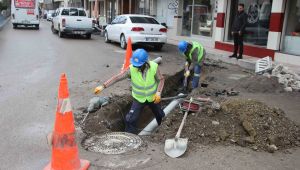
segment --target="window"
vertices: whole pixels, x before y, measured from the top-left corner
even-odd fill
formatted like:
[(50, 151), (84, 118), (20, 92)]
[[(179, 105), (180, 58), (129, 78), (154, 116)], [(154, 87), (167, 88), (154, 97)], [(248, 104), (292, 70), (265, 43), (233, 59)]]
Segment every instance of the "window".
[(136, 0), (135, 3), (136, 1), (135, 7), (136, 5), (136, 9), (135, 13), (138, 14), (150, 15), (150, 0)]
[(233, 0), (231, 5), (230, 24), (230, 29), (228, 33), (228, 40), (232, 40), (233, 38), (231, 34), (233, 22), (237, 14), (238, 5), (239, 3), (243, 3), (245, 7), (244, 8), (245, 13), (246, 11), (247, 17), (247, 24), (245, 29), (244, 38), (244, 42), (251, 44), (262, 46), (267, 46), (269, 28), (271, 12), (272, 4), (272, 0), (250, 0), (252, 1), (246, 0)]
[(159, 24), (154, 18), (146, 17), (130, 17), (131, 22), (134, 23), (138, 23), (153, 24)]
[(120, 19), (120, 17), (116, 17), (112, 22), (112, 24), (117, 24), (119, 19)]
[(119, 19), (118, 24), (125, 24), (127, 19), (125, 16), (123, 16)]
[(63, 9), (61, 13), (62, 14), (60, 15), (69, 16), (69, 9)]
[(207, 36), (211, 37), (213, 32), (213, 23), (215, 10), (214, 12), (215, 2), (215, 0), (185, 0), (183, 3), (183, 10), (182, 31), (182, 35), (186, 36), (190, 36), (191, 34), (196, 35)]
[(285, 35), (283, 41), (283, 52), (290, 54), (296, 55), (300, 55), (300, 50), (299, 46), (300, 42), (300, 0), (295, 0), (297, 1), (290, 1), (286, 3), (289, 3), (287, 7), (288, 15), (286, 28)]
[(86, 16), (86, 14), (84, 10), (79, 10), (79, 16)]
[(71, 8), (70, 11), (70, 16), (78, 16), (78, 10), (75, 8)]

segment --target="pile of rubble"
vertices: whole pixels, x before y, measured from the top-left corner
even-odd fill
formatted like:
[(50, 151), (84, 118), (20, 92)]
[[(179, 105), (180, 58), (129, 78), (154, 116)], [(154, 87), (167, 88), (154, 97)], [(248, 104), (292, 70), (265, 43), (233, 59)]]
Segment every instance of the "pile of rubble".
[(275, 66), (273, 70), (271, 75), (278, 78), (278, 82), (283, 85), (284, 85), (285, 89), (285, 91), (292, 92), (290, 91), (295, 91), (299, 92), (300, 90), (300, 76), (298, 74), (294, 73), (286, 67), (279, 64), (280, 65)]
[[(209, 109), (205, 109), (198, 113), (193, 113), (188, 115), (187, 120), (182, 132), (181, 136), (189, 139), (189, 143), (193, 145), (198, 143), (206, 145), (225, 145), (234, 144), (244, 147), (248, 147), (254, 150), (261, 150), (271, 152), (296, 146), (300, 146), (300, 131), (297, 125), (286, 117), (284, 112), (277, 108), (272, 108), (260, 102), (254, 100), (236, 99), (231, 99), (221, 103), (221, 107), (220, 110)], [(151, 138), (152, 141), (160, 143), (165, 141), (165, 139), (174, 138), (177, 131), (183, 115), (175, 112), (176, 113), (170, 114)]]

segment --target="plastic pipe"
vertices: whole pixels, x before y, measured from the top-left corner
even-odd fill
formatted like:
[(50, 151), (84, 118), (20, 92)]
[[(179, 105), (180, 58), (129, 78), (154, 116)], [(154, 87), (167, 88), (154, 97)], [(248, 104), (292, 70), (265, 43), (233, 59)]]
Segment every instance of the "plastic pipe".
[(162, 59), (161, 55), (160, 57), (155, 58), (157, 59), (151, 60), (154, 62), (158, 64), (160, 64), (162, 60)]
[[(156, 119), (154, 118), (138, 135), (150, 135), (158, 126)], [(184, 100), (181, 97), (180, 99), (176, 99), (169, 103), (169, 105), (164, 109), (165, 117), (180, 103)], [(180, 93), (178, 96), (183, 94)]]

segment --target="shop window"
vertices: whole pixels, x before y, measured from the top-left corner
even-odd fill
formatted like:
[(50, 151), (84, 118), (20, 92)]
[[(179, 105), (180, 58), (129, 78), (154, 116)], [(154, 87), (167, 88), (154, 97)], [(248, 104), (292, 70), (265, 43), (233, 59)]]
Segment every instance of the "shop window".
[(300, 50), (299, 46), (300, 42), (300, 0), (294, 0), (296, 1), (291, 1), (287, 2), (289, 3), (286, 12), (287, 10), (288, 14), (286, 29), (285, 34), (283, 41), (283, 52), (290, 54), (296, 55), (300, 55)]
[(136, 8), (136, 13), (139, 14), (150, 15), (150, 0), (136, 0), (136, 6), (135, 4)]
[(195, 35), (207, 36), (211, 37), (213, 32), (213, 20), (214, 12), (215, 0), (185, 0), (183, 4), (183, 16), (182, 31), (182, 35), (186, 36)]
[(233, 21), (237, 14), (238, 4), (240, 3), (244, 4), (244, 11), (246, 12), (247, 16), (247, 21), (245, 31), (243, 35), (244, 35), (244, 42), (251, 44), (262, 46), (267, 46), (269, 27), (272, 4), (272, 0), (233, 0), (232, 2), (231, 0), (230, 15), (230, 25), (229, 27), (230, 29), (228, 33), (228, 40), (232, 42), (233, 38), (231, 34), (232, 30)]

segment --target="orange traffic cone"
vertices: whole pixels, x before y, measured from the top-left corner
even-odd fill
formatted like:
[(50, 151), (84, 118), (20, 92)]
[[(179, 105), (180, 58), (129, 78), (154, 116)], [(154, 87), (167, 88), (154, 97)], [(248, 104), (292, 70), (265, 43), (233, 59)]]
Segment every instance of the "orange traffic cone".
[(128, 39), (126, 53), (124, 62), (121, 72), (122, 72), (126, 71), (129, 67), (130, 63), (130, 59), (132, 55), (132, 47), (131, 38), (129, 37)]
[(74, 120), (70, 101), (66, 76), (65, 74), (61, 74), (58, 96), (58, 103), (56, 113), (56, 117), (54, 131), (52, 137), (52, 157), (51, 162), (43, 170), (86, 170), (90, 166), (90, 162), (86, 160), (80, 160), (79, 157), (77, 145), (75, 139), (75, 131)]

